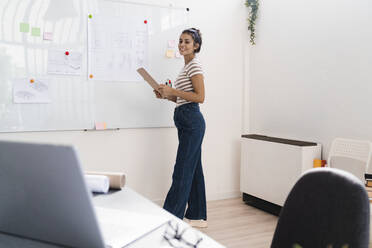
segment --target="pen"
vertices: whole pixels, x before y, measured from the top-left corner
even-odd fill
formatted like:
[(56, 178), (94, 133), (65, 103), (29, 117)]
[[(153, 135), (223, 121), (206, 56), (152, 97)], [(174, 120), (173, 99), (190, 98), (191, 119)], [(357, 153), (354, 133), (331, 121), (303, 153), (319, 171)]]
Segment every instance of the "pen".
[(164, 84), (170, 87), (172, 87), (172, 85), (171, 80), (167, 79), (166, 83)]

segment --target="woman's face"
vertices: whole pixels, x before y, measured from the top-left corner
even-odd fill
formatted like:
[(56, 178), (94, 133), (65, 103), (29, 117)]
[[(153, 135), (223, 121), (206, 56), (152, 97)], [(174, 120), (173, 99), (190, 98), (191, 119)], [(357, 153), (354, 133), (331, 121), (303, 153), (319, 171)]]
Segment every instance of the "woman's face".
[(194, 54), (194, 50), (197, 49), (198, 45), (199, 44), (195, 44), (193, 39), (191, 35), (186, 33), (182, 34), (181, 33), (178, 46), (180, 54), (184, 56), (187, 55)]

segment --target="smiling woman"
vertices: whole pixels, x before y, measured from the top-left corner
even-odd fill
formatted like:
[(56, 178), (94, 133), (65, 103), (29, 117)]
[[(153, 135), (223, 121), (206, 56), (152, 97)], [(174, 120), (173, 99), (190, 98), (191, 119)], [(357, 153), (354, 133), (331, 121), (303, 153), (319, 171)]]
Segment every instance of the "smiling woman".
[[(165, 201), (163, 208), (181, 219), (185, 217), (189, 220), (190, 225), (194, 226), (203, 227), (207, 227), (206, 202), (204, 178), (201, 161), (201, 147), (205, 130), (205, 122), (199, 108), (199, 103), (203, 103), (205, 96), (203, 71), (200, 63), (196, 57), (196, 53), (200, 52), (202, 40), (200, 31), (194, 28), (190, 28), (183, 31), (180, 37), (178, 46), (180, 54), (184, 57), (185, 64), (175, 83), (175, 88), (172, 88), (167, 85), (160, 85), (158, 89), (153, 91), (157, 98), (167, 99), (176, 103), (174, 115), (174, 119), (178, 132), (179, 143), (176, 161), (172, 178), (172, 184)], [(188, 207), (185, 215), (186, 203)]]
[(176, 88), (174, 89), (170, 87), (165, 85), (161, 85), (159, 89), (155, 93), (158, 98), (165, 98), (172, 101), (177, 103), (177, 106), (188, 103), (196, 102), (197, 103), (204, 103), (204, 82), (202, 70), (201, 65), (195, 55), (196, 53), (200, 52), (202, 41), (201, 34), (199, 30), (192, 28), (183, 31), (180, 37), (178, 46), (180, 54), (184, 56), (185, 66), (183, 71), (179, 75), (175, 83)]

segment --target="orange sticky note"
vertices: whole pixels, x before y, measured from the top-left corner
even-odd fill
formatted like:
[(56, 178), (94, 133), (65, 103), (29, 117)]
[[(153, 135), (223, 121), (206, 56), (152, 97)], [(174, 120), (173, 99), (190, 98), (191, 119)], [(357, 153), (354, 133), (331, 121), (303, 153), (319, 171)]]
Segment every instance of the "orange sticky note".
[(36, 81), (34, 79), (30, 79), (30, 83), (34, 83)]
[(166, 52), (166, 57), (169, 58), (174, 58), (175, 54), (174, 50), (168, 49)]
[(321, 160), (319, 159), (314, 159), (313, 164), (313, 166), (314, 168), (321, 167)]
[(168, 47), (171, 48), (175, 48), (176, 44), (176, 41), (174, 40), (168, 40)]
[(93, 77), (92, 73), (91, 75), (90, 73), (89, 78), (92, 79)]
[(314, 159), (313, 162), (313, 167), (316, 168), (321, 167), (325, 167), (326, 163), (326, 160), (316, 159)]

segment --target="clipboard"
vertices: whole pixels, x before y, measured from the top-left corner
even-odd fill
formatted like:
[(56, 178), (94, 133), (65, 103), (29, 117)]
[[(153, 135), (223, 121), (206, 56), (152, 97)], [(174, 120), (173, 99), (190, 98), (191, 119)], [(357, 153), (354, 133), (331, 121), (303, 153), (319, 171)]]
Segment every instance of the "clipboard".
[(159, 85), (146, 70), (142, 67), (138, 69), (137, 70), (137, 71), (144, 79), (154, 90), (158, 90)]

